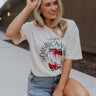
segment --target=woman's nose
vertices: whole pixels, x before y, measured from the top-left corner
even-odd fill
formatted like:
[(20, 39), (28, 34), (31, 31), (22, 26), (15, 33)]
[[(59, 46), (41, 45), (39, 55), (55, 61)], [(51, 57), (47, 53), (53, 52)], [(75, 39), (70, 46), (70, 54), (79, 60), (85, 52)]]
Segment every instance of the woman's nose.
[(53, 5), (50, 7), (53, 9), (55, 9), (55, 6)]

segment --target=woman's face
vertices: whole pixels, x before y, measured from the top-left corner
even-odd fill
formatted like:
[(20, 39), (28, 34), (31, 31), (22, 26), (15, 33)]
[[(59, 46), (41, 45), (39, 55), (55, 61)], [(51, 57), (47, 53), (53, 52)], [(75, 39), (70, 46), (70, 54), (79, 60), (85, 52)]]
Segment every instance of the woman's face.
[(42, 0), (41, 7), (40, 6), (40, 11), (42, 14), (45, 20), (52, 20), (56, 18), (58, 10), (58, 4), (57, 0)]

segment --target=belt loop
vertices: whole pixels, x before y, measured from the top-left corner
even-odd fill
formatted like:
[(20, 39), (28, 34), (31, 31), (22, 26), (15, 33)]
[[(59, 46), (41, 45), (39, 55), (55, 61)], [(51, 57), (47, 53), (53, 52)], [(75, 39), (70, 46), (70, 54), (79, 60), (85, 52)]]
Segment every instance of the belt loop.
[(33, 75), (32, 70), (30, 73)]

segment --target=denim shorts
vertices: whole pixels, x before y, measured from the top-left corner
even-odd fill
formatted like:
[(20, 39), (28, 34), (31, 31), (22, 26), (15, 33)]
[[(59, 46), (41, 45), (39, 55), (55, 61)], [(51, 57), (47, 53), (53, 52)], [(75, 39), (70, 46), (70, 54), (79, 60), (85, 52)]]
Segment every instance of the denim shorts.
[(52, 96), (52, 95), (54, 88), (59, 81), (61, 75), (59, 75), (55, 77), (38, 77), (33, 75), (31, 71), (28, 78), (28, 83), (27, 96)]

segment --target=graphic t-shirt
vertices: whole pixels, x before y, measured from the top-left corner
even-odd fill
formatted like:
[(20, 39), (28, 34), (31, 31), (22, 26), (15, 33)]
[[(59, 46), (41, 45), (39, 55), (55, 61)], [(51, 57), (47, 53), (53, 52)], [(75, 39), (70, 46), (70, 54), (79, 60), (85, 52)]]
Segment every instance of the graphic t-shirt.
[[(35, 25), (34, 22), (36, 21), (28, 22), (27, 22), (24, 24), (23, 25), (20, 32), (21, 32), (21, 39), (19, 40), (15, 39), (12, 41), (16, 44), (18, 44), (24, 40), (27, 40), (29, 44), (30, 49), (30, 53), (32, 62), (32, 71), (34, 75), (42, 77), (42, 76), (44, 77), (49, 76), (49, 77), (53, 76), (57, 76), (57, 75), (61, 74), (63, 63), (64, 65), (64, 59), (74, 59), (72, 60), (82, 59), (82, 55), (80, 43), (79, 34), (78, 28), (76, 24), (73, 20), (69, 20), (68, 18), (67, 23), (68, 21), (68, 27), (66, 32), (63, 38), (61, 38), (55, 34), (52, 30), (45, 25), (43, 28)], [(58, 34), (61, 34), (61, 32), (59, 28), (58, 30)]]

